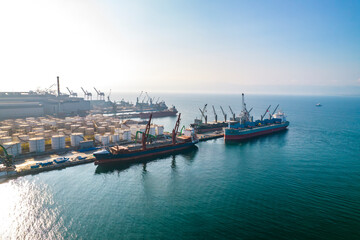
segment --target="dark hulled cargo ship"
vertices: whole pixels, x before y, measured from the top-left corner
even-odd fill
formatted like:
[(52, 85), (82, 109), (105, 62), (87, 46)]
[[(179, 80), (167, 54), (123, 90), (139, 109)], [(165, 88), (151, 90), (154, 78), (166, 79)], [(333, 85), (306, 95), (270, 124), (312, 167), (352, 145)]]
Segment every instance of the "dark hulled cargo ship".
[(153, 118), (165, 117), (172, 116), (176, 116), (178, 112), (174, 105), (170, 108), (162, 111), (157, 111), (143, 112), (139, 113), (139, 117), (143, 119), (149, 118), (151, 114)]
[(249, 115), (249, 111), (246, 109), (246, 105), (244, 101), (244, 94), (242, 94), (242, 102), (243, 108), (239, 118), (237, 120), (239, 121), (233, 121), (228, 124), (228, 127), (224, 128), (224, 137), (225, 141), (239, 141), (248, 139), (254, 137), (270, 134), (284, 130), (289, 126), (289, 122), (286, 120), (286, 116), (283, 112), (279, 111), (275, 113), (279, 105), (274, 110), (273, 114), (270, 114), (268, 119), (263, 119), (269, 111), (270, 105), (262, 116), (260, 120), (253, 121), (253, 117)]
[[(202, 110), (199, 107), (199, 109), (201, 113), (201, 119), (196, 119), (195, 118), (194, 123), (190, 124), (190, 127), (194, 129), (196, 133), (202, 133), (214, 131), (220, 131), (229, 124), (226, 123), (226, 118), (224, 122), (218, 122), (217, 120), (217, 116), (215, 112), (214, 106), (213, 105), (213, 109), (215, 116), (215, 121), (213, 122), (207, 122), (207, 115), (205, 114), (207, 105), (206, 103)], [(204, 123), (203, 121), (204, 118)]]
[(134, 161), (146, 158), (160, 156), (168, 154), (177, 153), (193, 147), (198, 141), (194, 132), (193, 131), (185, 132), (185, 134), (181, 136), (177, 136), (178, 131), (180, 123), (180, 118), (181, 114), (179, 114), (175, 127), (172, 132), (172, 136), (171, 140), (165, 140), (157, 142), (151, 143), (147, 142), (152, 138), (149, 138), (149, 134), (150, 126), (152, 116), (151, 114), (144, 133), (142, 135), (142, 145), (140, 146), (125, 147), (121, 146), (108, 147), (100, 151), (94, 153), (95, 161), (95, 165), (107, 164), (110, 163), (130, 161)]

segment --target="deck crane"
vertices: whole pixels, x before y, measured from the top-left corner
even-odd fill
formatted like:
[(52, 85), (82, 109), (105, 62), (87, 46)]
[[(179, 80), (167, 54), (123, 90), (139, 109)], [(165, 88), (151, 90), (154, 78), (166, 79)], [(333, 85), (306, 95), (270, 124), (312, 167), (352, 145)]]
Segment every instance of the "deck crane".
[(144, 133), (143, 131), (142, 140), (142, 149), (145, 150), (146, 150), (146, 144), (147, 138), (149, 134), (151, 121), (152, 117), (152, 114), (150, 114), (148, 124), (147, 122), (146, 128)]
[(81, 87), (81, 88), (84, 93), (84, 99), (91, 100), (92, 100), (92, 93), (88, 92)]
[(262, 121), (268, 111), (271, 106), (270, 104), (269, 107), (268, 107), (263, 115), (261, 115), (261, 121)]
[(279, 104), (278, 104), (271, 115), (270, 116), (270, 120), (272, 118), (279, 106)]
[(227, 120), (227, 115), (224, 111), (221, 105), (220, 108), (224, 117), (224, 122), (228, 121)]
[(6, 148), (2, 145), (0, 143), (0, 147), (3, 149), (4, 155), (4, 160), (1, 162), (7, 167), (11, 167), (13, 166), (12, 155), (9, 155), (6, 150)]
[(215, 122), (217, 122), (217, 114), (215, 110), (214, 105), (212, 105), (213, 111), (215, 118)]
[(158, 97), (157, 101), (156, 99), (156, 105), (159, 101), (160, 97)]
[(107, 97), (108, 101), (111, 102), (110, 98), (111, 94), (111, 88)]
[(231, 120), (235, 121), (235, 114), (230, 106), (229, 107), (229, 108), (233, 117), (233, 119)]
[(204, 118), (205, 124), (207, 124), (207, 115), (205, 115), (207, 105), (206, 103), (202, 110), (199, 108), (199, 109), (201, 113), (203, 118)]
[(176, 135), (178, 131), (180, 123), (181, 118), (179, 117), (181, 117), (181, 113), (179, 113), (178, 118), (176, 122), (175, 126), (172, 132), (172, 142), (175, 146), (176, 142)]
[(72, 91), (67, 87), (66, 87), (69, 92), (70, 96), (77, 97), (77, 93), (76, 93)]
[(142, 90), (140, 94), (137, 98), (136, 104), (140, 103), (139, 102), (139, 100), (143, 93), (143, 92)]
[(250, 113), (253, 109), (252, 107), (248, 112), (249, 115)]
[(150, 105), (152, 105), (152, 101), (153, 101), (151, 97), (149, 96), (147, 92), (145, 92), (145, 93), (148, 98), (147, 102), (151, 101), (150, 102)]
[(102, 92), (98, 90), (94, 87), (95, 92), (96, 90), (97, 95), (97, 99), (100, 100), (104, 100), (105, 96), (104, 92)]
[(55, 83), (53, 84), (52, 85), (43, 91), (46, 93), (50, 93), (53, 92), (49, 90), (56, 85)]

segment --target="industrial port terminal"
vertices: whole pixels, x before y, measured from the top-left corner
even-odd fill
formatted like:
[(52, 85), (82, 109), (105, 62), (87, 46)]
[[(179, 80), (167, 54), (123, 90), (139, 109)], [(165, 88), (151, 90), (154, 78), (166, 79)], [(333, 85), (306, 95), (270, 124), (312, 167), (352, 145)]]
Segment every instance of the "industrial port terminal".
[[(92, 101), (92, 94), (83, 89), (84, 98), (79, 97), (67, 87), (69, 94), (61, 94), (59, 76), (57, 82), (57, 93), (46, 90), (33, 92), (0, 92), (0, 155), (1, 159), (0, 178), (6, 178), (52, 170), (85, 163), (96, 161), (94, 157), (102, 158), (96, 151), (100, 149), (109, 149), (105, 152), (110, 153), (110, 148), (119, 153), (124, 151), (117, 158), (131, 154), (139, 154), (143, 151), (154, 152), (147, 155), (152, 155), (163, 146), (164, 152), (172, 152), (172, 149), (194, 146), (197, 142), (218, 138), (246, 139), (256, 135), (261, 135), (273, 132), (286, 128), (288, 123), (281, 113), (274, 114), (278, 107), (266, 118), (270, 105), (260, 120), (254, 121), (250, 115), (251, 109), (247, 110), (243, 95), (243, 109), (238, 118), (229, 106), (232, 116), (227, 122), (227, 116), (222, 107), (219, 106), (224, 117), (223, 121), (219, 121), (214, 105), (212, 109), (214, 114), (214, 122), (208, 122), (206, 112), (207, 103), (200, 111), (202, 117), (196, 120), (187, 128), (179, 128), (181, 113), (172, 132), (164, 132), (164, 126), (150, 122), (152, 118), (177, 115), (176, 107), (168, 108), (165, 103), (149, 96), (147, 92), (141, 92), (134, 105), (123, 100), (119, 102), (110, 100), (110, 93), (105, 102), (105, 94), (94, 88), (98, 96), (96, 100)], [(152, 150), (147, 150), (147, 146), (153, 146)]]

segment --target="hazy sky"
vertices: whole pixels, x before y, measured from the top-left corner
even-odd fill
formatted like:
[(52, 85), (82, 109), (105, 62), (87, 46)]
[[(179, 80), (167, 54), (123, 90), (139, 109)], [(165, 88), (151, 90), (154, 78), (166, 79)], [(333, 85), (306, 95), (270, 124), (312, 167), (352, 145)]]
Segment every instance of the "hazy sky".
[(214, 1), (208, 0), (200, 1), (192, 0), (186, 1), (154, 0), (132, 1), (106, 0), (97, 1), (65, 0), (10, 0), (0, 2), (0, 69), (1, 91), (37, 89), (37, 87), (46, 88), (56, 82), (56, 76), (60, 75), (62, 91), (66, 91), (66, 86), (80, 93), (80, 85), (89, 90), (94, 86), (104, 91), (136, 91), (225, 92), (322, 93), (341, 93), (360, 94), (360, 1), (282, 1)]

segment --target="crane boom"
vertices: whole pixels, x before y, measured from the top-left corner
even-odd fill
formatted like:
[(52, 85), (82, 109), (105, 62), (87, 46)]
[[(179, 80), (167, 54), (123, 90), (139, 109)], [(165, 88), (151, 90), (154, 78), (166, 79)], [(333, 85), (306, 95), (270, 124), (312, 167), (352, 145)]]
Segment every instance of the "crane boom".
[(279, 106), (279, 104), (278, 104), (271, 115), (270, 116), (270, 120), (272, 117), (275, 113)]
[(67, 87), (66, 87), (70, 95), (72, 95), (72, 94), (71, 90)]
[(217, 122), (217, 114), (215, 110), (214, 105), (212, 105), (213, 111), (215, 118), (215, 122)]
[(85, 95), (88, 93), (83, 89), (83, 88), (82, 86), (81, 88)]
[(97, 94), (100, 95), (100, 92), (94, 87), (93, 87)]
[(220, 108), (222, 112), (224, 117), (224, 118), (225, 123), (227, 119), (227, 115), (224, 111), (221, 105)]
[(142, 136), (142, 149), (145, 150), (146, 150), (146, 146), (147, 136), (149, 135), (150, 127), (152, 116), (152, 114), (150, 114), (148, 123), (147, 123), (145, 131)]
[(269, 106), (266, 110), (265, 112), (261, 117), (261, 121), (262, 121), (268, 111), (271, 106), (270, 104)]
[(233, 117), (234, 122), (235, 120), (235, 114), (230, 106), (229, 107), (229, 108)]
[(176, 144), (176, 135), (178, 131), (180, 123), (181, 118), (179, 117), (181, 117), (181, 113), (179, 113), (178, 118), (176, 122), (175, 126), (172, 132), (172, 143), (175, 144)]
[(252, 108), (247, 112), (250, 113), (251, 112), (253, 108)]

